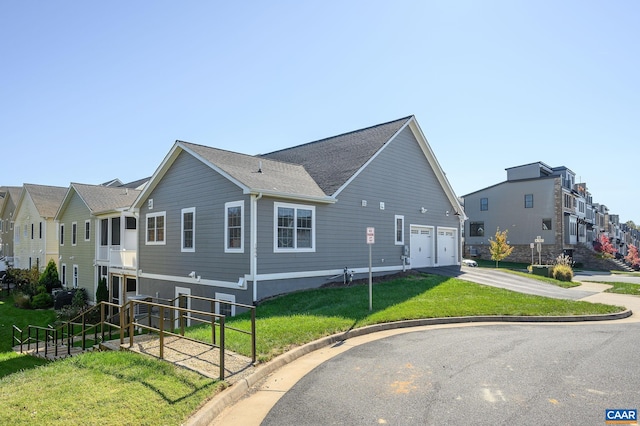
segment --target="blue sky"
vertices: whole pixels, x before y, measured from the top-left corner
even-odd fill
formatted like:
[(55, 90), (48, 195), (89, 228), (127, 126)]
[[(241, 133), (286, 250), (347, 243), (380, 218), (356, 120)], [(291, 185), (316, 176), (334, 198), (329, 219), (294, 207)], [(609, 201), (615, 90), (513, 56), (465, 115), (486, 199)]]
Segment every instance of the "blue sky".
[(640, 199), (636, 189), (639, 128), (640, 3), (633, 1), (361, 1), (317, 1), (221, 2), (213, 1), (0, 1), (0, 127), (3, 138), (1, 155), (12, 159), (0, 162), (0, 185), (31, 183), (68, 186), (70, 182), (100, 183), (116, 177), (129, 182), (152, 174), (177, 139), (250, 154), (274, 151), (414, 114), (456, 193), (461, 196), (505, 180), (505, 168), (538, 161), (571, 168), (588, 186), (596, 202), (606, 205), (624, 221), (640, 222)]

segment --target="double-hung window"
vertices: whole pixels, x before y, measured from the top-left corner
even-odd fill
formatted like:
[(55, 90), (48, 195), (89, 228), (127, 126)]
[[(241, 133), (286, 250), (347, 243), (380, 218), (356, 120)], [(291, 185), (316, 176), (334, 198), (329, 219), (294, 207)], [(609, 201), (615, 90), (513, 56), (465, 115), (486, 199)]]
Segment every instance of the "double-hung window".
[(181, 252), (195, 252), (195, 207), (188, 208), (182, 209), (182, 223), (181, 227), (182, 231), (182, 239)]
[(160, 212), (156, 213), (150, 213), (146, 215), (146, 245), (162, 245), (166, 244), (165, 239), (165, 222), (166, 212)]
[(533, 194), (525, 194), (524, 199), (524, 207), (527, 208), (533, 208)]
[(77, 243), (77, 222), (72, 222), (71, 241), (72, 246), (75, 246)]
[(399, 215), (395, 215), (395, 244), (398, 245), (403, 245), (404, 243), (404, 216)]
[(274, 216), (275, 220), (274, 229), (274, 251), (279, 252), (296, 251), (315, 252), (315, 207), (300, 205), (281, 203), (274, 203)]
[(481, 198), (480, 201), (480, 210), (483, 211), (488, 211), (488, 198)]
[(238, 201), (236, 202), (231, 202), (225, 203), (225, 252), (232, 253), (240, 253), (244, 252), (243, 245), (243, 219), (244, 201)]

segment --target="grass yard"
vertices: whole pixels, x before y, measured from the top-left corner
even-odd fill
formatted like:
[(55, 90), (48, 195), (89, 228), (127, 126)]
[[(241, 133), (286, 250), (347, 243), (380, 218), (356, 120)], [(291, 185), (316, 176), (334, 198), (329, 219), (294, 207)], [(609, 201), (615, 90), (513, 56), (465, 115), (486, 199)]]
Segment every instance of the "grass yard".
[[(431, 275), (415, 275), (373, 285), (373, 311), (369, 312), (368, 285), (318, 289), (289, 294), (263, 303), (257, 308), (257, 349), (259, 362), (267, 361), (291, 348), (325, 336), (372, 324), (411, 319), (483, 315), (527, 315), (538, 316), (597, 314), (619, 312), (624, 308), (586, 302), (553, 299), (518, 293), (503, 289), (480, 285), (457, 279)], [(226, 336), (226, 344), (229, 349), (246, 355), (250, 355), (250, 343), (248, 337), (229, 331)], [(250, 319), (244, 314), (227, 320), (229, 325), (245, 330), (250, 330)], [(209, 338), (210, 330), (206, 327), (194, 327), (187, 332), (192, 337), (204, 340)]]
[[(53, 321), (53, 311), (24, 311), (15, 309), (10, 300), (0, 300), (0, 404), (0, 424), (23, 425), (44, 424), (48, 425), (95, 424), (177, 425), (183, 423), (198, 407), (225, 385), (158, 360), (127, 352), (95, 352), (60, 361), (48, 363), (11, 352), (11, 327), (12, 323), (43, 325)], [(621, 307), (538, 297), (434, 275), (411, 275), (373, 285), (373, 311), (369, 311), (368, 285), (327, 288), (299, 292), (272, 299), (259, 305), (257, 309), (257, 347), (259, 361), (267, 361), (291, 348), (324, 336), (371, 324), (409, 319), (477, 315), (566, 315), (611, 313), (621, 311)], [(250, 355), (249, 339), (240, 333), (229, 331), (226, 336), (228, 349)], [(250, 319), (246, 314), (228, 319), (228, 325), (246, 330), (250, 329)], [(194, 327), (187, 331), (190, 336), (210, 340), (210, 329)]]
[(608, 284), (614, 286), (611, 288), (606, 290), (605, 292), (631, 295), (640, 296), (640, 284), (627, 283), (623, 282), (600, 282), (603, 284)]

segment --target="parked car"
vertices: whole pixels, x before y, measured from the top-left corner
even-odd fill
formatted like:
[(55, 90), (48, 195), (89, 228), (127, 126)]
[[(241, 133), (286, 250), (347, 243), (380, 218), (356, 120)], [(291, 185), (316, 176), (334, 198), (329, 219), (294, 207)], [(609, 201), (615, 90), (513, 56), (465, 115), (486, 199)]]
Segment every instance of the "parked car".
[(478, 266), (476, 261), (471, 259), (463, 259), (462, 261), (462, 265), (465, 266), (476, 267)]

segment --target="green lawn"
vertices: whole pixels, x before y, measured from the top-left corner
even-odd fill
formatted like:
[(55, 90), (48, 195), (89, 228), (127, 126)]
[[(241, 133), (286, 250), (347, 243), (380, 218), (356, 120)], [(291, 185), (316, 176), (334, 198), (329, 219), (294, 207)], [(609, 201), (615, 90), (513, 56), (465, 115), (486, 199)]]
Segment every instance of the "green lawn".
[[(69, 359), (48, 363), (10, 353), (11, 323), (45, 325), (53, 320), (53, 311), (21, 311), (14, 308), (9, 300), (0, 303), (0, 372), (0, 424), (24, 425), (43, 424), (97, 424), (178, 425), (224, 385), (161, 361), (126, 352), (89, 353)], [(294, 347), (324, 336), (371, 324), (409, 319), (474, 315), (566, 315), (610, 313), (621, 311), (621, 307), (553, 299), (521, 294), (502, 289), (479, 285), (456, 279), (430, 275), (415, 275), (373, 285), (373, 310), (369, 311), (368, 285), (362, 285), (312, 290), (290, 294), (264, 302), (257, 309), (257, 344), (259, 361), (266, 361)], [(248, 355), (250, 350), (249, 338), (230, 330), (227, 334), (227, 348)], [(230, 326), (247, 330), (251, 326), (247, 315), (240, 315), (227, 321)], [(208, 340), (210, 330), (195, 327), (187, 331), (189, 335)]]
[(608, 284), (614, 286), (606, 290), (606, 292), (622, 294), (627, 294), (631, 295), (640, 296), (640, 284), (627, 283), (623, 282), (600, 282), (603, 284)]

